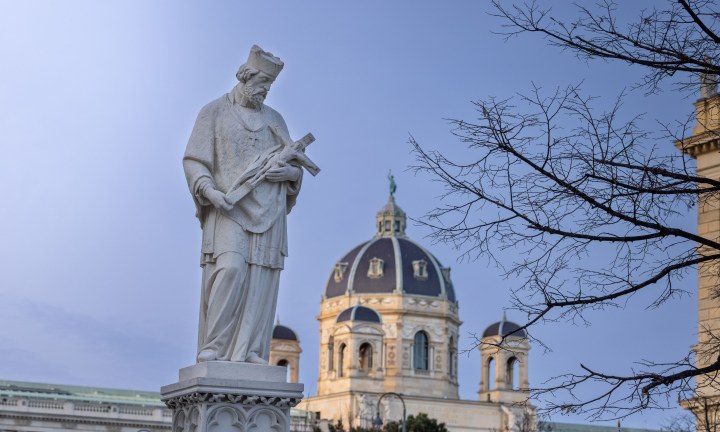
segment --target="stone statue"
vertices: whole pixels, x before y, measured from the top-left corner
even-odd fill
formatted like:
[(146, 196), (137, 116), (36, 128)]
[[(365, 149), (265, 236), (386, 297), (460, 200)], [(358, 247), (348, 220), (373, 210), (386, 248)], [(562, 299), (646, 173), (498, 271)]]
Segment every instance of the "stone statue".
[(197, 362), (218, 361), (246, 362), (267, 365), (281, 270), (288, 252), (286, 217), (294, 205), (302, 183), (302, 165), (314, 175), (319, 171), (303, 154), (304, 147), (315, 139), (310, 135), (293, 144), (282, 116), (264, 103), (268, 91), (284, 65), (282, 60), (254, 45), (246, 63), (241, 66), (236, 75), (240, 83), (229, 93), (203, 107), (198, 116), (183, 158), (184, 169), (203, 232), (201, 251), (202, 283), (199, 326)]
[(520, 408), (514, 407), (508, 407), (504, 405), (501, 405), (501, 409), (505, 415), (506, 422), (505, 424), (507, 432), (511, 432), (517, 429), (520, 424), (518, 423), (522, 421), (522, 412)]

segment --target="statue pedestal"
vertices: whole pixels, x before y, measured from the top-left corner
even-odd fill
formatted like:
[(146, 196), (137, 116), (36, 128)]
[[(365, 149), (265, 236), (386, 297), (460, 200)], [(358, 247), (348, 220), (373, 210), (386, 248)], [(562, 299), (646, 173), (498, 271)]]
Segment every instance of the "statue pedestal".
[(303, 397), (304, 384), (286, 383), (286, 368), (281, 366), (270, 366), (245, 363), (212, 361), (200, 363), (180, 370), (179, 382), (161, 388), (162, 400), (173, 412), (173, 421), (172, 432), (290, 432), (290, 408), (296, 406)]

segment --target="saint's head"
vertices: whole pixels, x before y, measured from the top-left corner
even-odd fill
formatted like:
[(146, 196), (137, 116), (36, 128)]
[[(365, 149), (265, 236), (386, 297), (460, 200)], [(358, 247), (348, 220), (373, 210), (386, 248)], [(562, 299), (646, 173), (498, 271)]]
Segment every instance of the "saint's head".
[(259, 46), (254, 45), (251, 50), (247, 61), (239, 69), (236, 76), (243, 87), (242, 93), (244, 102), (252, 106), (257, 107), (262, 105), (272, 84), (279, 74), (285, 64), (282, 61), (268, 52), (263, 51)]

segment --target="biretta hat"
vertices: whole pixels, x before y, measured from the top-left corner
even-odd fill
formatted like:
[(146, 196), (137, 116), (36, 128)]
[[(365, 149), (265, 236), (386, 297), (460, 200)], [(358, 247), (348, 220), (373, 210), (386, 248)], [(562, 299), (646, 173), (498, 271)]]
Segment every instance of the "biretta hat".
[(285, 64), (278, 58), (272, 55), (271, 53), (263, 51), (258, 45), (254, 45), (251, 49), (247, 62), (248, 65), (254, 68), (266, 73), (276, 79)]

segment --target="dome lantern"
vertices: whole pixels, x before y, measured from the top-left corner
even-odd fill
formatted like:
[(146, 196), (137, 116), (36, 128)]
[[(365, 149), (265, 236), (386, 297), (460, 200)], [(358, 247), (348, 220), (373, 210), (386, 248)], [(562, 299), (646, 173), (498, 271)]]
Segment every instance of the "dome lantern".
[(405, 237), (406, 217), (402, 209), (396, 204), (393, 196), (397, 187), (391, 172), (388, 175), (390, 196), (388, 203), (380, 209), (377, 215), (377, 232), (376, 237)]
[(377, 232), (376, 237), (405, 237), (406, 216), (403, 210), (395, 203), (394, 196), (390, 195), (388, 203), (380, 209), (377, 215)]

